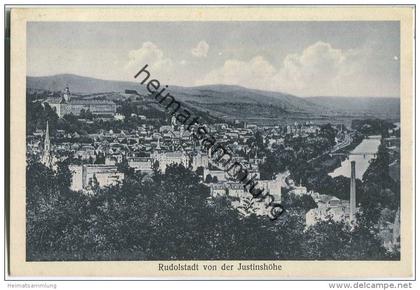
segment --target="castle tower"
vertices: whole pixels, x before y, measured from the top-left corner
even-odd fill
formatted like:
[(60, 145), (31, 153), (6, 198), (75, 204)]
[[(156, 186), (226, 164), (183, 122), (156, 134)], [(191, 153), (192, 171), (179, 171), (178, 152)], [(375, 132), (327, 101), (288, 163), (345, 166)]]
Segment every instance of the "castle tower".
[(41, 161), (45, 166), (50, 167), (51, 165), (51, 146), (49, 134), (49, 124), (47, 120), (46, 127), (44, 143), (44, 147), (42, 159)]
[(351, 161), (351, 172), (350, 191), (350, 222), (351, 222), (355, 221), (356, 207), (356, 187), (355, 168), (355, 161)]
[(66, 87), (64, 93), (64, 95), (63, 96), (65, 101), (68, 102), (69, 102), (71, 97), (70, 98), (70, 94), (69, 87)]

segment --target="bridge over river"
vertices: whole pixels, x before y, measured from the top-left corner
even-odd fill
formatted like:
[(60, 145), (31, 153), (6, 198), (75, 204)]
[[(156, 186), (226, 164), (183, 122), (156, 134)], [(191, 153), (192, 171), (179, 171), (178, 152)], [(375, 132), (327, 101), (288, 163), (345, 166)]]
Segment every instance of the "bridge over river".
[(330, 176), (335, 177), (341, 175), (348, 177), (350, 177), (350, 167), (351, 161), (356, 161), (356, 178), (361, 179), (364, 173), (370, 165), (370, 161), (375, 158), (377, 154), (378, 148), (381, 142), (381, 136), (370, 136), (364, 139), (355, 149), (350, 152), (346, 153), (341, 153), (331, 152), (330, 155), (338, 155), (345, 156), (348, 158), (342, 162), (340, 167), (339, 167), (329, 174)]
[(363, 156), (363, 158), (371, 157), (376, 158), (377, 152), (350, 152), (346, 153), (330, 153), (330, 156), (344, 156), (349, 157), (351, 155), (358, 155)]

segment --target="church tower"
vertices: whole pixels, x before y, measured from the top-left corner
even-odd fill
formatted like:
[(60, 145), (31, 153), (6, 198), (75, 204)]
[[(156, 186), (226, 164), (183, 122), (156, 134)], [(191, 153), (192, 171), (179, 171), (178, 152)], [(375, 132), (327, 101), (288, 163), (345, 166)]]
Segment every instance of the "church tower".
[(51, 165), (51, 158), (52, 160), (51, 153), (51, 146), (49, 132), (49, 125), (47, 120), (46, 127), (44, 143), (44, 147), (42, 159), (41, 161), (45, 166), (50, 167)]

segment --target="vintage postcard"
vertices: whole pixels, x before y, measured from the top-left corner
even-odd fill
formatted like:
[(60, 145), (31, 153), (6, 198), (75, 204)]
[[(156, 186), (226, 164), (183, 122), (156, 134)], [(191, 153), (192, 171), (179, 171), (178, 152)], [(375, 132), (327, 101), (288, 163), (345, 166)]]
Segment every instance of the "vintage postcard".
[(48, 7), (12, 7), (10, 19), (10, 220), (9, 269), (12, 276), (104, 276), (161, 279), (338, 279), (409, 278), (414, 276), (414, 253), (413, 120), (414, 6), (152, 6)]

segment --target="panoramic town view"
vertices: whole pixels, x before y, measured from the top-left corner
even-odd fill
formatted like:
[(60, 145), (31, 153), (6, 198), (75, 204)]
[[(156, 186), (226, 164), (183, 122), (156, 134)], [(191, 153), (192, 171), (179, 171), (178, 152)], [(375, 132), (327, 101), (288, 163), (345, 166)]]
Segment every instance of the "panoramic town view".
[[(398, 38), (398, 24), (382, 22), (330, 24), (299, 23), (281, 24), (268, 22), (264, 24), (240, 23), (148, 24), (77, 24), (32, 23), (28, 28), (28, 73), (26, 87), (26, 143), (27, 147), (26, 196), (26, 256), (28, 261), (188, 260), (400, 260), (400, 145), (399, 44), (383, 44), (388, 37)], [(128, 37), (138, 29), (146, 32), (131, 44), (121, 42), (120, 37)], [(286, 45), (272, 39), (275, 30), (279, 40), (296, 32)], [(125, 65), (116, 53), (116, 49), (128, 52)], [(164, 44), (183, 55), (177, 62)], [(272, 42), (261, 50), (258, 43), (269, 36)], [(184, 44), (169, 35), (175, 31), (185, 38)], [(271, 53), (277, 51), (283, 56), (277, 62)], [(100, 43), (103, 55), (95, 50)], [(360, 42), (360, 47), (352, 41), (356, 37)], [(237, 44), (237, 36), (246, 39)]]

